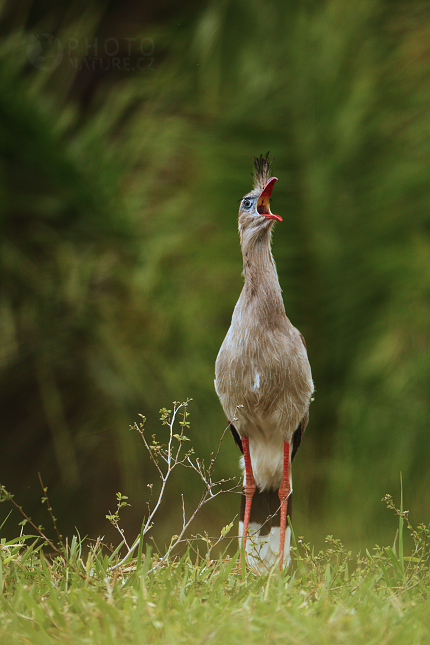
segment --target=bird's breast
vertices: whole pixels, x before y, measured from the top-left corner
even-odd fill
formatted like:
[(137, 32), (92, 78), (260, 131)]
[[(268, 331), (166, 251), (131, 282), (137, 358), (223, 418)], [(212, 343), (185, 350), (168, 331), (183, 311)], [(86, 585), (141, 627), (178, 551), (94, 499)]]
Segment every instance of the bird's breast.
[(291, 333), (287, 335), (277, 330), (261, 334), (242, 325), (236, 330), (232, 324), (222, 345), (216, 361), (216, 390), (227, 417), (231, 421), (236, 418), (234, 425), (241, 436), (255, 437), (260, 435), (262, 440), (269, 440), (273, 437), (290, 440), (293, 433), (307, 411), (313, 389), (311, 373), (306, 351), (297, 330), (293, 327)]

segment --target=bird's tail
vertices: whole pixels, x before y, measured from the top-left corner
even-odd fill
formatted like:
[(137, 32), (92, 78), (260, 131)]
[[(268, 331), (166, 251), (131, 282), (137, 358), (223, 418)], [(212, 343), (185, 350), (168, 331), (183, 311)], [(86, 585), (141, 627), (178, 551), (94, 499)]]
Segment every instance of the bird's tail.
[[(280, 502), (277, 490), (261, 491), (256, 488), (252, 501), (248, 534), (246, 545), (247, 560), (250, 567), (261, 573), (270, 569), (279, 562), (280, 528)], [(287, 524), (285, 535), (284, 558), (283, 557), (284, 567), (288, 566), (290, 559), (290, 547), (291, 531), (287, 519)], [(245, 506), (245, 495), (242, 493), (239, 523), (239, 546), (242, 546), (243, 525)], [(292, 518), (292, 492), (287, 501), (287, 516)]]

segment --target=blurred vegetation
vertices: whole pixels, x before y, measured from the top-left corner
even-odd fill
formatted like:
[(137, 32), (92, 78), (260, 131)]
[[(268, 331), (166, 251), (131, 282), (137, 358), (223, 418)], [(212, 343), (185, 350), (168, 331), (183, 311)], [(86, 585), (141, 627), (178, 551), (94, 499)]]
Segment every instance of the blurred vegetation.
[[(141, 524), (147, 487), (155, 476), (136, 435), (128, 429), (141, 412), (157, 430), (159, 408), (191, 396), (192, 441), (203, 455), (215, 450), (226, 423), (213, 388), (213, 365), (241, 287), (241, 256), (236, 227), (237, 201), (249, 188), (253, 156), (269, 150), (275, 155), (274, 173), (280, 178), (273, 195), (274, 209), (285, 218), (274, 234), (274, 250), (288, 316), (306, 337), (316, 388), (310, 423), (294, 468), (296, 532), (318, 543), (328, 532), (357, 545), (385, 534), (382, 495), (398, 490), (399, 471), (403, 471), (405, 505), (418, 520), (426, 521), (430, 500), (430, 475), (428, 471), (430, 392), (430, 4), (425, 1), (325, 0), (304, 2), (213, 0), (204, 3), (165, 1), (155, 7), (142, 3), (55, 3), (30, 1), (2, 5), (0, 20), (0, 218), (0, 313), (1, 481), (37, 518), (39, 470), (65, 533), (74, 526), (93, 535), (109, 532), (104, 515), (120, 489), (132, 502), (125, 520), (135, 532)], [(156, 538), (164, 540), (181, 514), (177, 488), (199, 497), (193, 481), (182, 478), (169, 499)], [(216, 533), (237, 513), (238, 498), (222, 497), (199, 521)], [(226, 477), (236, 473), (238, 455), (231, 441), (224, 441), (221, 456)]]

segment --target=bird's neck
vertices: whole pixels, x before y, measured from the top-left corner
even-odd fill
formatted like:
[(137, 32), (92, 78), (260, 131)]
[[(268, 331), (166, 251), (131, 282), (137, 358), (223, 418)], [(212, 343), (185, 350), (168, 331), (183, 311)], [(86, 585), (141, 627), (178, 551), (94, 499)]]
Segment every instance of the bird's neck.
[(279, 308), (285, 312), (278, 277), (274, 260), (271, 251), (271, 233), (269, 228), (261, 232), (257, 235), (247, 237), (246, 235), (241, 234), (241, 241), (245, 282), (243, 292), (244, 297), (248, 299), (256, 297), (264, 308)]

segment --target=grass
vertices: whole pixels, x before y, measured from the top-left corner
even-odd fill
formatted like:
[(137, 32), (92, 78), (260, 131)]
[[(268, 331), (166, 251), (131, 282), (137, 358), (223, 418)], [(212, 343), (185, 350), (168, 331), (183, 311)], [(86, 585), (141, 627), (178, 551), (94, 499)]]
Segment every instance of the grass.
[[(166, 444), (146, 436), (144, 417), (135, 427), (158, 470), (161, 485), (159, 494), (150, 498), (140, 534), (129, 546), (120, 525), (120, 514), (128, 498), (118, 492), (116, 512), (107, 516), (123, 538), (117, 547), (108, 547), (99, 539), (94, 542), (73, 537), (70, 542), (60, 535), (46, 489), (41, 478), (43, 497), (57, 536), (56, 545), (45, 534), (44, 529), (35, 525), (4, 488), (0, 486), (0, 501), (14, 505), (24, 517), (20, 536), (9, 542), (0, 538), (0, 643), (10, 645), (89, 644), (112, 645), (157, 643), (168, 644), (290, 643), (323, 644), (430, 644), (430, 528), (424, 525), (412, 527), (404, 510), (402, 488), (399, 509), (390, 495), (385, 498), (388, 508), (398, 516), (399, 527), (392, 546), (374, 548), (354, 556), (335, 538), (327, 536), (325, 550), (316, 552), (301, 538), (293, 536), (292, 565), (281, 574), (276, 567), (267, 575), (259, 576), (239, 564), (244, 554), (226, 555), (236, 540), (228, 535), (232, 525), (227, 525), (215, 540), (200, 536), (190, 540), (184, 536), (191, 520), (207, 501), (231, 488), (231, 482), (213, 481), (212, 472), (219, 450), (207, 466), (194, 453), (184, 432), (189, 426), (187, 402), (161, 411), (161, 422), (168, 432)], [(179, 536), (173, 536), (165, 554), (152, 552), (146, 540), (172, 470), (183, 466), (197, 472), (206, 487), (196, 510), (187, 518), (183, 506), (183, 526)], [(221, 544), (225, 553), (216, 561), (210, 556)], [(410, 533), (411, 552), (405, 550), (405, 531)]]
[[(0, 642), (9, 644), (92, 643), (96, 644), (191, 643), (303, 643), (333, 644), (430, 643), (430, 614), (429, 529), (422, 525), (413, 530), (402, 509), (395, 509), (399, 517), (399, 539), (405, 523), (412, 534), (413, 546), (411, 554), (404, 554), (398, 538), (392, 547), (378, 548), (353, 558), (338, 540), (328, 537), (325, 550), (315, 554), (301, 538), (295, 541), (293, 565), (281, 575), (275, 568), (269, 575), (257, 576), (250, 571), (240, 572), (237, 555), (214, 560), (200, 556), (194, 542), (180, 557), (161, 558), (147, 547), (144, 554), (140, 545), (134, 558), (118, 567), (119, 549), (110, 553), (99, 540), (85, 550), (77, 538), (65, 545), (62, 554), (55, 553), (39, 536), (22, 536), (12, 542), (1, 544)], [(387, 495), (388, 507), (394, 508), (393, 500)]]

